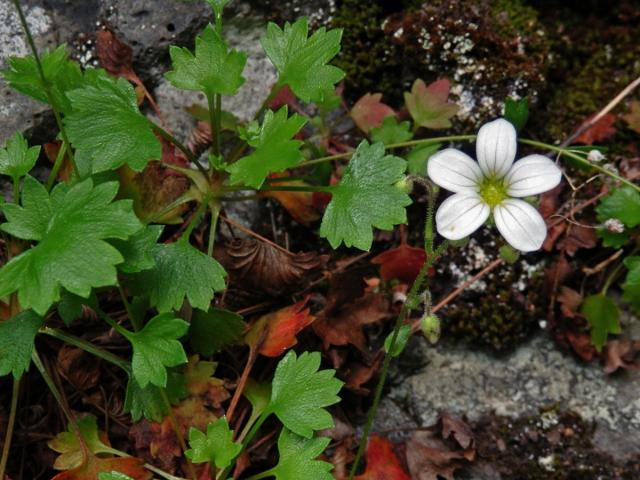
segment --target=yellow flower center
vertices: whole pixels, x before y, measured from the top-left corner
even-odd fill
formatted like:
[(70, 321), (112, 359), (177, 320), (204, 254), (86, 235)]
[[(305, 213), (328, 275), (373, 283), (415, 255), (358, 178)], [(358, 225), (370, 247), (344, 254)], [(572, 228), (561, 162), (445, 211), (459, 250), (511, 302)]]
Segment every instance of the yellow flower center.
[(487, 177), (481, 182), (479, 192), (482, 199), (492, 208), (498, 205), (508, 198), (507, 191), (507, 187), (502, 179)]

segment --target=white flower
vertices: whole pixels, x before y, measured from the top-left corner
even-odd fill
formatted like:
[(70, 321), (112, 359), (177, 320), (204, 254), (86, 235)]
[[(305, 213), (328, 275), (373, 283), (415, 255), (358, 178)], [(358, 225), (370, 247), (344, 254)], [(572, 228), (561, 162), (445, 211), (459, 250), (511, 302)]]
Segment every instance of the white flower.
[(561, 171), (550, 158), (540, 155), (529, 155), (514, 163), (517, 146), (517, 134), (512, 124), (505, 119), (498, 119), (482, 126), (478, 133), (476, 143), (477, 162), (461, 151), (451, 148), (444, 149), (431, 157), (428, 162), (428, 175), (437, 185), (455, 193), (442, 203), (436, 214), (437, 231), (444, 237), (451, 240), (459, 240), (469, 235), (480, 227), (491, 214), (500, 233), (513, 248), (525, 252), (538, 250), (545, 240), (547, 231), (545, 221), (535, 208), (520, 198), (545, 192), (557, 186), (561, 180)]

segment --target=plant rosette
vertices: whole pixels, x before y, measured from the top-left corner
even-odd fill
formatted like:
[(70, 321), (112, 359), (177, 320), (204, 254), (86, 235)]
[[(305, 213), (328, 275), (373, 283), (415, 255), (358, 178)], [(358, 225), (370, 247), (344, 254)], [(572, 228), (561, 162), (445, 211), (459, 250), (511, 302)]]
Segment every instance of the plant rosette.
[(546, 223), (535, 207), (521, 199), (551, 190), (561, 182), (562, 172), (553, 161), (543, 155), (533, 154), (514, 162), (517, 148), (517, 134), (513, 124), (502, 118), (483, 125), (478, 132), (476, 143), (477, 162), (460, 150), (448, 147), (429, 158), (427, 169), (429, 178), (441, 187), (454, 193), (441, 204), (436, 213), (436, 227), (439, 234), (450, 240), (459, 240), (468, 236), (486, 222), (491, 214), (500, 233), (514, 249), (524, 252), (534, 251), (540, 249), (546, 237), (547, 231)]

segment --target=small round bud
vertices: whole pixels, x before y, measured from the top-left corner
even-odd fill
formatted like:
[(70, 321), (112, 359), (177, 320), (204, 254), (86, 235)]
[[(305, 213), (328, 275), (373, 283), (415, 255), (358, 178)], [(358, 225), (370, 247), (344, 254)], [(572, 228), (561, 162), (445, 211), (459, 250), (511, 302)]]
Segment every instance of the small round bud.
[(394, 186), (403, 192), (408, 194), (412, 192), (413, 188), (413, 181), (409, 180), (406, 176), (403, 179), (395, 183)]
[(425, 337), (431, 344), (435, 344), (439, 340), (441, 333), (441, 326), (439, 318), (435, 315), (432, 314), (428, 315), (424, 315), (421, 320), (421, 330)]
[(499, 253), (502, 259), (509, 264), (514, 264), (518, 259), (520, 255), (519, 251), (515, 250), (514, 248), (509, 245), (504, 245), (499, 248)]
[(612, 233), (623, 233), (625, 229), (625, 226), (619, 219), (615, 218), (610, 218), (605, 221), (603, 225), (605, 229)]
[(600, 162), (606, 158), (604, 154), (598, 150), (594, 149), (588, 152), (587, 159), (591, 162)]

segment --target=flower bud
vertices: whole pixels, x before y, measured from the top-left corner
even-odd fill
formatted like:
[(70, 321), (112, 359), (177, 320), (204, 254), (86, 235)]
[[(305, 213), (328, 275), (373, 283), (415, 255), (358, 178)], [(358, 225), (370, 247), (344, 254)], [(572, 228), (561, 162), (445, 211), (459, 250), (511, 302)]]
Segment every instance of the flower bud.
[(504, 245), (499, 248), (499, 253), (501, 257), (506, 263), (510, 264), (514, 264), (518, 260), (520, 253), (509, 245)]
[(619, 234), (624, 232), (625, 228), (625, 226), (619, 219), (615, 218), (610, 218), (605, 221), (603, 225), (609, 232)]
[(431, 344), (435, 344), (439, 340), (441, 332), (441, 326), (439, 318), (435, 315), (432, 314), (428, 315), (424, 315), (421, 319), (421, 330), (425, 337)]
[(596, 162), (594, 163), (600, 162), (605, 159), (605, 157), (599, 150), (593, 149), (588, 152), (587, 159), (591, 162)]
[(406, 177), (405, 177), (401, 180), (400, 180), (394, 184), (394, 186), (403, 192), (408, 194), (412, 192), (413, 188), (413, 182)]

